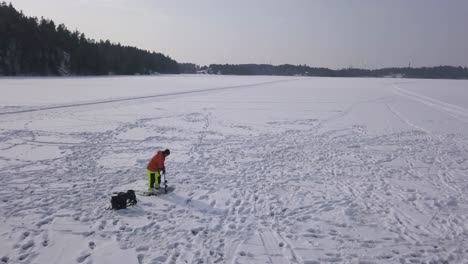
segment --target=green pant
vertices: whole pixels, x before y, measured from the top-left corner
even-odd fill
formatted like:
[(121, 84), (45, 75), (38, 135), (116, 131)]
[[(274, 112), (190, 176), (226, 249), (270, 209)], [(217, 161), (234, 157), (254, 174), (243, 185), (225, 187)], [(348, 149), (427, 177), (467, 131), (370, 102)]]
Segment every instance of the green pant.
[(148, 180), (148, 190), (150, 190), (150, 191), (154, 188), (155, 184), (156, 180), (157, 181), (157, 185), (158, 187), (161, 181), (161, 176), (159, 172), (157, 171), (153, 171), (147, 170)]

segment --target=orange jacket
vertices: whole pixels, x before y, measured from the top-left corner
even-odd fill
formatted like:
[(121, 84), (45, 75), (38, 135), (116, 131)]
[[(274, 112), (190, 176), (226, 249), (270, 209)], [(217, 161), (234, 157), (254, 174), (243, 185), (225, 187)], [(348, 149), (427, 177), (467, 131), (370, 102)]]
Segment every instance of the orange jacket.
[(153, 171), (157, 171), (161, 170), (165, 167), (164, 163), (165, 161), (165, 157), (162, 151), (158, 151), (156, 155), (151, 159), (147, 166), (147, 170)]

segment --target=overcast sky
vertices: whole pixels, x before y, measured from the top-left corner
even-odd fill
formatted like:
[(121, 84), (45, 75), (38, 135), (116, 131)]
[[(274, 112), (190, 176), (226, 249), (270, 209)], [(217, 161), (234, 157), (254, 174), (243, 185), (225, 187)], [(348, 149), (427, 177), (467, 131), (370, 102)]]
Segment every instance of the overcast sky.
[(39, 0), (11, 0), (12, 4), (29, 16), (45, 17), (64, 24), (71, 30), (77, 29), (93, 39), (105, 39), (153, 51), (165, 53), (180, 62), (191, 62), (204, 65), (214, 63), (239, 63), (304, 64), (335, 69), (351, 66), (365, 68), (375, 68), (395, 66), (407, 66), (410, 60), (413, 66), (459, 65), (468, 67), (468, 0)]

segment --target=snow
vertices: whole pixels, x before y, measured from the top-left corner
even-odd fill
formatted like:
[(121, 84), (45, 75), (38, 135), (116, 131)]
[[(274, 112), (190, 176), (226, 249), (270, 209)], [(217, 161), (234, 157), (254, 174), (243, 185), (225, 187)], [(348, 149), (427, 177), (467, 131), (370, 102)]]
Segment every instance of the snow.
[[(468, 81), (335, 78), (208, 76), (186, 75), (179, 76), (162, 75), (147, 77), (47, 78), (0, 78), (0, 195), (0, 263), (424, 263), (464, 263), (468, 257), (468, 100)], [(158, 149), (171, 148), (167, 163), (169, 184), (176, 189), (165, 195), (153, 197), (137, 196), (138, 205), (121, 211), (106, 210), (112, 192), (146, 188), (146, 164)]]

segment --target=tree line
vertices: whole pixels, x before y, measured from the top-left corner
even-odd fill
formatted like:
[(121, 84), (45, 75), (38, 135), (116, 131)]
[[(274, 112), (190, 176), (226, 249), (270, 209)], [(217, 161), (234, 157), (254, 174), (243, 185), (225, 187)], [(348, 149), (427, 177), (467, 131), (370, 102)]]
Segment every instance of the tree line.
[(57, 25), (51, 20), (42, 18), (28, 17), (18, 11), (10, 4), (3, 2), (0, 5), (0, 75), (69, 75), (107, 75), (111, 74), (124, 75), (161, 73), (179, 73), (179, 66), (177, 62), (169, 57), (160, 53), (151, 52), (133, 47), (112, 43), (108, 40), (95, 41), (86, 37), (84, 33), (69, 30), (62, 24)]
[(385, 68), (373, 70), (351, 68), (336, 70), (325, 68), (320, 68), (310, 67), (306, 65), (294, 65), (286, 64), (277, 66), (266, 64), (241, 64), (237, 65), (227, 64), (212, 64), (208, 66), (209, 73), (229, 75), (273, 75), (294, 76), (292, 75), (307, 76), (334, 77), (389, 77), (412, 78), (450, 79), (468, 79), (468, 67), (462, 67), (444, 66), (413, 68), (409, 67), (401, 68)]
[(312, 67), (305, 65), (297, 65), (285, 64), (281, 65), (259, 64), (212, 64), (208, 66), (202, 66), (191, 63), (184, 63), (179, 65), (181, 73), (198, 73), (232, 75), (268, 75), (291, 76), (297, 75), (302, 76), (331, 77), (388, 77), (411, 78), (449, 79), (468, 79), (468, 67), (463, 67), (443, 66), (414, 68), (410, 67), (398, 68), (385, 68), (372, 70), (366, 69), (349, 68), (345, 69), (333, 70), (328, 68)]

